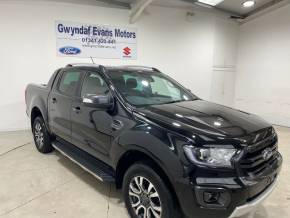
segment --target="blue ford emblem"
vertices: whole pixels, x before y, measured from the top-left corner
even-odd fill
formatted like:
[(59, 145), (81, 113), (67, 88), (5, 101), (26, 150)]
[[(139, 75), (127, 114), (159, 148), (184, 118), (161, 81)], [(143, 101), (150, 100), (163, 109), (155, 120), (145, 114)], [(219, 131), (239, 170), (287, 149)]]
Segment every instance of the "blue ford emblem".
[(64, 47), (63, 47), (58, 50), (63, 54), (68, 55), (76, 55), (81, 53), (81, 50), (79, 48), (68, 46)]

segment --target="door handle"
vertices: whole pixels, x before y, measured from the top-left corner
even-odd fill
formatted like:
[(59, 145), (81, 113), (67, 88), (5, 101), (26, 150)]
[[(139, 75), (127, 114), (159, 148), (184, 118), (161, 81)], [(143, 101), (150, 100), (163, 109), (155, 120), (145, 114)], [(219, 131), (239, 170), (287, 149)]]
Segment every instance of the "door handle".
[(73, 107), (73, 111), (76, 113), (80, 113), (81, 109), (78, 105), (77, 107)]
[(52, 98), (52, 102), (53, 104), (57, 103), (57, 99), (56, 98)]
[(124, 126), (122, 121), (118, 120), (113, 120), (111, 126), (113, 130), (119, 130)]

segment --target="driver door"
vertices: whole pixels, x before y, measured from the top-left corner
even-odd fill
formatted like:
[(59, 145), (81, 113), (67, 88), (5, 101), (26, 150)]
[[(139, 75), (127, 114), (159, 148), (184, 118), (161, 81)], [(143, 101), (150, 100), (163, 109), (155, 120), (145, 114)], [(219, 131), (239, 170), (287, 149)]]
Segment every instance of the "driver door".
[(99, 159), (105, 162), (108, 162), (109, 151), (112, 135), (112, 129), (111, 125), (112, 121), (112, 116), (108, 112), (101, 109), (89, 107), (81, 103), (84, 96), (88, 95), (107, 95), (110, 91), (108, 86), (101, 76), (96, 72), (87, 72), (80, 90), (79, 96), (74, 99), (72, 105), (71, 119), (72, 123), (72, 140), (73, 144), (84, 150)]

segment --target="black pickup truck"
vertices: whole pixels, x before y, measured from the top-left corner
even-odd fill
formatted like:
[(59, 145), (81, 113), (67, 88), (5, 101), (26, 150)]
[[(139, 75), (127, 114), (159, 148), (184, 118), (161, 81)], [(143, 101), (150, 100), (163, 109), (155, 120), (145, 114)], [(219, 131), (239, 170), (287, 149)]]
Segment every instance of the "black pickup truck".
[(278, 151), (278, 139), (274, 129), (271, 125), (254, 115), (202, 100), (194, 95), (187, 89), (155, 68), (134, 66), (108, 67), (91, 64), (71, 64), (54, 72), (47, 85), (28, 85), (26, 92), (27, 113), (31, 120), (31, 127), (37, 149), (43, 153), (53, 152), (54, 148), (102, 181), (115, 183), (117, 188), (122, 188), (125, 203), (131, 217), (158, 218), (192, 217), (201, 218), (213, 218), (238, 217), (251, 211), (267, 197), (275, 187), (283, 159)]

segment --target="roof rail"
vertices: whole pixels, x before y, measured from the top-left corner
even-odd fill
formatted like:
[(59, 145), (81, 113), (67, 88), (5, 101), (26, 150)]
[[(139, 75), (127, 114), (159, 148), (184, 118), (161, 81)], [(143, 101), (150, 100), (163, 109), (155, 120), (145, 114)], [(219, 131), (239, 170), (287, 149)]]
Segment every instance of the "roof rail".
[(161, 72), (156, 68), (146, 66), (136, 65), (124, 65), (126, 66), (122, 66), (120, 67), (129, 68), (142, 69), (149, 70), (159, 72)]
[(151, 68), (155, 71), (161, 73), (161, 71), (160, 70), (156, 68)]
[[(131, 69), (148, 70), (157, 72), (161, 73), (161, 71), (160, 71), (156, 68), (144, 66), (136, 65), (124, 65), (122, 66), (112, 66), (112, 68), (116, 67), (123, 68), (127, 68)], [(94, 67), (99, 68), (103, 71), (105, 71), (105, 66), (91, 63), (72, 63), (65, 66), (68, 67)]]
[(66, 67), (76, 67), (80, 66), (89, 67), (99, 67), (101, 66), (97, 64), (87, 63), (70, 63), (72, 64), (67, 64)]

